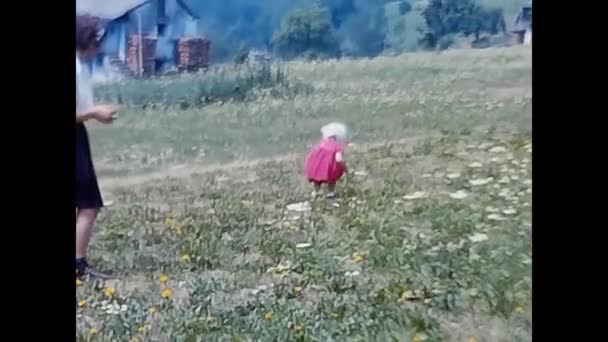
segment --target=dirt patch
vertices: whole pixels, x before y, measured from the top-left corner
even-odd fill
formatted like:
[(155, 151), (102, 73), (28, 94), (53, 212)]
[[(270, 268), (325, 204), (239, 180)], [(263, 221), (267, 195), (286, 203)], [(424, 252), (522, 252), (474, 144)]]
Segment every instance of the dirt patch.
[[(155, 181), (167, 179), (179, 179), (191, 177), (200, 174), (205, 174), (217, 172), (228, 173), (237, 170), (249, 169), (258, 166), (272, 162), (287, 162), (294, 161), (303, 156), (297, 154), (286, 154), (271, 157), (247, 160), (248, 159), (238, 160), (227, 163), (221, 163), (205, 164), (199, 163), (175, 165), (160, 171), (124, 177), (109, 177), (100, 179), (100, 184), (102, 191), (110, 200), (114, 192), (122, 188), (131, 187)], [(408, 144), (415, 143), (422, 140), (440, 136), (437, 134), (429, 134), (389, 141), (384, 141), (366, 144), (353, 144), (351, 150), (355, 153), (361, 153), (373, 148), (381, 147), (387, 144)], [(248, 181), (255, 181), (255, 176), (249, 173), (247, 176), (239, 178)]]

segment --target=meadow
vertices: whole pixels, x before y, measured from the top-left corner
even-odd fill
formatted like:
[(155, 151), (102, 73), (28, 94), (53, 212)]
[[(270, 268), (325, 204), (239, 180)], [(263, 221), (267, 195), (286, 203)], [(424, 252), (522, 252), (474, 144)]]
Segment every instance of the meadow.
[[(138, 90), (146, 97), (151, 89), (181, 87), (186, 97), (191, 83), (200, 91), (202, 74), (163, 80), (134, 81), (106, 86), (100, 93), (112, 98), (112, 91), (131, 94), (120, 100), (128, 104), (113, 127), (90, 126), (93, 152), (105, 199), (114, 203), (102, 212), (91, 257), (94, 262), (117, 273), (117, 281), (77, 283), (77, 337), (81, 341), (531, 341), (531, 52), (529, 46), (501, 49), (448, 51), (441, 53), (416, 53), (370, 59), (289, 63), (279, 66), (284, 81), (253, 86), (240, 98), (220, 98), (208, 103), (173, 101), (169, 90), (159, 90), (160, 104), (144, 107), (135, 98)], [(335, 201), (310, 197), (311, 189), (302, 177), (302, 164), (307, 148), (318, 139), (320, 125), (337, 119), (350, 126), (353, 139), (347, 157), (351, 172), (338, 188), (340, 195)]]

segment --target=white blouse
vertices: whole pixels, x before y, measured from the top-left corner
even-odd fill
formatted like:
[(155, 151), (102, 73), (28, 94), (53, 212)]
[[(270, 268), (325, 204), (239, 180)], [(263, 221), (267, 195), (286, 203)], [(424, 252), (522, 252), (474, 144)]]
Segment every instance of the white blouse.
[(85, 112), (89, 110), (93, 107), (94, 103), (93, 87), (92, 84), (89, 70), (83, 64), (77, 53), (76, 58), (76, 113), (81, 113)]

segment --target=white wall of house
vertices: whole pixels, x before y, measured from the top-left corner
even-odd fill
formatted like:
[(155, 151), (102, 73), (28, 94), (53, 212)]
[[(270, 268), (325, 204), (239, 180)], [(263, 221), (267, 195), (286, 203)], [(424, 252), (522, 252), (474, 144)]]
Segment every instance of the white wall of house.
[(530, 45), (532, 42), (532, 30), (527, 30), (524, 35), (524, 44), (526, 45)]

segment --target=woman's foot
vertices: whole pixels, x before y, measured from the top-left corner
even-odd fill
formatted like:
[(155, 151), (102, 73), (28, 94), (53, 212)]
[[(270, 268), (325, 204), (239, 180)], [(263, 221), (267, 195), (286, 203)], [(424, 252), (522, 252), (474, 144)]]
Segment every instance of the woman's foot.
[(114, 278), (109, 274), (97, 270), (88, 264), (85, 258), (81, 259), (77, 259), (76, 264), (76, 278), (86, 280), (93, 279), (97, 279), (106, 280)]

